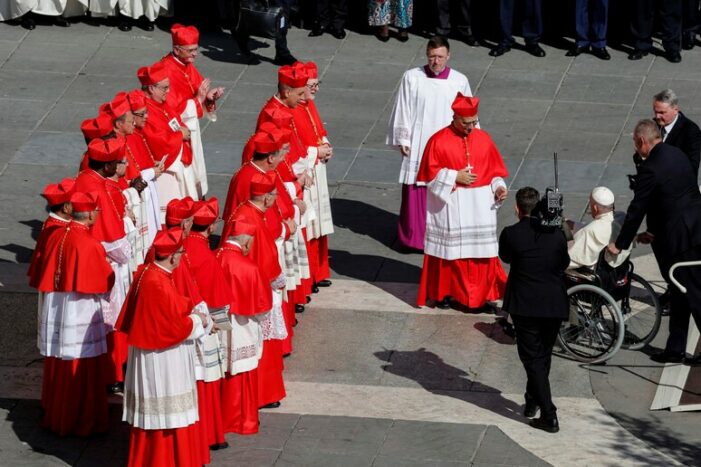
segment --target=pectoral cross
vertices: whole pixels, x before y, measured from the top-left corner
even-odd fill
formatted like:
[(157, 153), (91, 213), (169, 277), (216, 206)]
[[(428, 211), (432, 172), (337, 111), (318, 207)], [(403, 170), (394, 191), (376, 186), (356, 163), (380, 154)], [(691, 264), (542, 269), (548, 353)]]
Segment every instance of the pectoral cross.
[(471, 165), (470, 158), (471, 160), (471, 155), (469, 149), (468, 140), (467, 142), (467, 137), (464, 137), (465, 152), (466, 154), (467, 165), (464, 169), (468, 171), (468, 173), (472, 173), (472, 169), (475, 168)]
[(468, 165), (466, 167), (466, 171), (467, 169), (468, 173), (472, 173), (472, 169), (474, 168), (468, 161)]

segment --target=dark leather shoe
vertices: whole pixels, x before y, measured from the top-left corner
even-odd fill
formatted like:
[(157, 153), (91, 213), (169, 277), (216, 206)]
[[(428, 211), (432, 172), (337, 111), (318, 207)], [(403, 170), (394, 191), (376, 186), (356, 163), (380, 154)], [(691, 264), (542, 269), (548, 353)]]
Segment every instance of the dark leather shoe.
[(498, 45), (498, 46), (492, 49), (489, 53), (490, 56), (494, 57), (498, 57), (510, 51), (512, 49), (508, 46), (504, 45)]
[(58, 17), (55, 17), (54, 23), (56, 26), (63, 27), (70, 27), (70, 22), (64, 18), (60, 16), (56, 16)]
[(325, 30), (332, 36), (337, 39), (340, 40), (344, 39), (346, 37), (346, 33), (344, 29), (328, 28)]
[(633, 61), (642, 59), (648, 55), (648, 51), (638, 50), (640, 49), (635, 49), (628, 55), (628, 59)]
[(302, 313), (306, 310), (305, 309), (304, 305), (298, 304), (296, 304), (295, 307), (295, 313)]
[(557, 433), (559, 430), (559, 423), (557, 417), (547, 418), (540, 417), (535, 419), (530, 420), (529, 425), (534, 428), (539, 429), (551, 433)]
[(32, 18), (24, 17), (23, 17), (21, 21), (21, 26), (25, 29), (29, 30), (33, 30), (36, 28), (36, 24), (34, 20)]
[(108, 394), (123, 394), (124, 390), (124, 383), (122, 382), (118, 382), (114, 384), (112, 384), (107, 386), (107, 390)]
[(149, 31), (153, 31), (154, 29), (154, 23), (150, 21), (147, 21), (145, 25), (143, 27), (144, 30)]
[(701, 354), (700, 354), (693, 357), (685, 357), (682, 362), (686, 365), (692, 366), (696, 366), (701, 365)]
[(537, 404), (534, 399), (527, 394), (525, 394), (525, 404), (523, 414), (526, 418), (531, 418), (535, 417), (539, 409)]
[(319, 26), (316, 26), (309, 32), (308, 37), (316, 37), (320, 36), (324, 34), (324, 29)]
[(126, 21), (122, 21), (118, 26), (118, 28), (120, 31), (127, 32), (132, 30), (132, 25), (128, 22)]
[(444, 299), (437, 303), (436, 307), (440, 309), (450, 309), (451, 307), (451, 297), (447, 296)]
[(682, 61), (682, 59), (681, 54), (677, 51), (670, 51), (665, 53), (665, 57), (669, 62), (674, 63), (678, 63)]
[(681, 363), (685, 357), (684, 353), (680, 353), (672, 352), (665, 350), (664, 351), (654, 354), (649, 358), (652, 360), (659, 363)]
[(541, 58), (546, 56), (546, 52), (536, 43), (531, 43), (533, 44), (527, 44), (525, 48), (526, 52), (536, 57), (537, 57)]
[(317, 286), (320, 287), (328, 287), (332, 285), (332, 282), (329, 280), (327, 278), (316, 283)]
[(682, 36), (682, 48), (685, 50), (690, 50), (694, 48), (695, 44), (695, 34), (693, 33), (684, 33)]
[(471, 35), (468, 35), (464, 37), (463, 41), (469, 46), (475, 46), (477, 45), (477, 41), (475, 37)]
[(574, 57), (578, 56), (589, 51), (589, 46), (576, 46), (568, 51), (565, 56)]
[(308, 305), (311, 301), (311, 298), (312, 297), (308, 296), (306, 298), (306, 302)]
[(397, 36), (397, 40), (401, 42), (407, 42), (409, 39), (408, 32), (405, 30), (400, 30)]
[(274, 402), (261, 407), (259, 408), (264, 409), (272, 409), (280, 407), (281, 403), (278, 401), (279, 402)]
[(226, 442), (210, 445), (210, 450), (215, 451), (228, 448), (229, 446), (229, 444), (225, 441)]
[(605, 47), (601, 48), (596, 47), (592, 47), (591, 52), (594, 56), (602, 60), (610, 60), (611, 56), (610, 55)]
[(319, 292), (319, 287), (315, 284), (313, 284), (311, 289), (312, 293), (316, 294), (317, 293)]
[(298, 61), (295, 57), (290, 54), (285, 55), (277, 56), (276, 56), (274, 60), (274, 64), (279, 66), (290, 65), (291, 65)]

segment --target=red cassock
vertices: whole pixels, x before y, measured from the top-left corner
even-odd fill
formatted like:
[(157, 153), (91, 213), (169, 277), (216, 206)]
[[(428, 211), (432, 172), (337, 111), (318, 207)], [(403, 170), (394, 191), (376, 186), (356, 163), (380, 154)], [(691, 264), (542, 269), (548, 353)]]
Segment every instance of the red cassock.
[[(271, 115), (275, 110), (293, 115), (293, 110), (285, 105), (276, 96), (272, 96), (265, 104), (261, 110), (258, 117), (255, 131), (259, 131), (262, 124), (266, 122), (272, 122)], [(307, 150), (299, 136), (293, 119), (289, 127), (283, 129), (291, 130), (292, 134), (290, 141), (290, 149), (285, 158), (290, 167), (301, 157), (306, 156)]]
[(118, 181), (109, 178), (105, 179), (105, 185), (108, 193), (111, 199), (111, 201), (118, 214), (119, 218), (123, 221), (126, 211), (126, 200), (122, 192), (122, 191), (128, 187), (126, 184), (125, 177), (121, 177)]
[[(115, 327), (126, 334), (129, 345), (146, 350), (166, 349), (182, 342), (191, 334), (193, 324), (189, 315), (193, 307), (191, 300), (178, 293), (170, 273), (152, 263), (145, 263), (138, 268), (132, 284)], [(185, 427), (148, 430), (132, 427), (130, 433), (130, 445), (128, 465), (132, 467), (198, 467), (209, 461), (208, 446), (203, 446), (199, 422)]]
[(125, 176), (126, 180), (132, 180), (140, 176), (142, 171), (154, 167), (155, 163), (149, 148), (146, 144), (142, 134), (134, 132), (126, 137), (125, 153), (128, 161), (127, 170)]
[[(460, 303), (472, 308), (482, 307), (487, 300), (495, 300), (503, 296), (507, 276), (498, 257), (484, 258), (464, 258), (448, 260), (425, 254), (417, 302), (418, 307), (424, 305), (427, 299), (441, 300), (446, 296), (451, 296)], [(461, 135), (451, 125), (434, 134), (427, 144), (417, 177), (417, 181), (428, 183), (436, 178), (441, 169), (462, 170), (468, 165), (467, 153), (471, 154), (469, 161), (474, 166), (477, 178), (469, 188), (483, 187), (490, 184), (495, 177), (508, 177), (508, 171), (498, 150), (489, 135), (481, 129), (473, 129), (468, 137)]]
[(187, 101), (191, 99), (196, 103), (198, 119), (203, 116), (202, 106), (196, 97), (203, 78), (193, 63), (186, 64), (182, 63), (171, 53), (162, 58), (160, 62), (163, 64), (167, 71), (170, 85), (170, 90), (167, 97), (167, 102), (179, 115), (183, 113), (187, 105)]
[[(243, 254), (239, 246), (226, 242), (216, 253), (217, 258), (228, 280), (232, 293), (232, 300), (230, 310), (231, 314), (243, 316), (252, 316), (269, 311), (272, 307), (272, 292), (269, 283), (262, 278), (258, 266)], [(227, 374), (222, 387), (223, 399), (227, 404), (223, 414), (225, 431), (240, 434), (254, 434), (258, 432), (259, 427), (258, 406), (258, 373), (257, 369), (233, 375)]]
[(179, 128), (185, 126), (180, 118), (180, 114), (171, 107), (167, 102), (159, 103), (150, 98), (146, 98), (146, 102), (148, 111), (148, 118), (145, 126), (142, 131), (148, 146), (153, 154), (155, 160), (160, 161), (165, 157), (165, 169), (169, 168), (175, 161), (182, 150), (181, 161), (186, 167), (192, 163), (192, 149), (189, 141), (185, 141)]
[(67, 226), (70, 221), (58, 218), (57, 216), (50, 215), (45, 221), (36, 242), (35, 248), (31, 259), (27, 274), (29, 278), (29, 286), (37, 289), (41, 272), (43, 269), (42, 262), (45, 255), (45, 250), (47, 241), (51, 234), (56, 231)]
[(118, 206), (114, 201), (114, 194), (111, 195), (107, 186), (107, 180), (92, 169), (87, 169), (80, 172), (75, 181), (75, 191), (80, 192), (97, 192), (99, 195), (98, 203), (99, 211), (96, 221), (90, 229), (92, 235), (96, 239), (102, 242), (113, 242), (125, 236), (123, 217)]
[[(51, 357), (44, 357), (41, 404), (44, 410), (42, 426), (63, 436), (71, 434), (81, 436), (106, 431), (109, 423), (108, 404), (105, 388), (108, 378), (105, 373), (107, 353), (96, 357), (67, 360)], [(84, 294), (103, 294), (110, 290), (114, 281), (114, 274), (106, 259), (106, 254), (102, 245), (91, 236), (87, 226), (71, 221), (66, 227), (56, 229), (47, 239), (44, 250), (45, 254), (39, 277), (38, 288), (40, 292), (74, 292)]]
[[(191, 232), (184, 240), (184, 247), (187, 253), (186, 262), (205, 302), (210, 309), (221, 308), (231, 304), (232, 298), (228, 281), (214, 253), (210, 250), (208, 238), (197, 232)], [(200, 401), (200, 420), (205, 431), (208, 445), (224, 443), (224, 428), (222, 416), (221, 380), (210, 382), (198, 381), (198, 393)]]

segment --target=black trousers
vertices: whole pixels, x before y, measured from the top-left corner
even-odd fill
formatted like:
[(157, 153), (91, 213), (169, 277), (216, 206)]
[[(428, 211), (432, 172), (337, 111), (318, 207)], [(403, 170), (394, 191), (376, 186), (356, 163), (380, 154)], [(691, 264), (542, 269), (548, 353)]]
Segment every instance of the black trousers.
[[(286, 20), (285, 26), (281, 29), (280, 34), (275, 40), (276, 57), (286, 56), (290, 54), (287, 43), (287, 31), (289, 28), (289, 20)], [(286, 11), (288, 19), (289, 18), (292, 0), (270, 0), (270, 6), (280, 6)], [(238, 37), (232, 29), (232, 34), (237, 41), (248, 41), (249, 37), (239, 35)]]
[(681, 47), (682, 15), (682, 0), (635, 0), (631, 14), (631, 30), (634, 40), (634, 48), (644, 51), (649, 51), (652, 47), (652, 37), (654, 25), (655, 13), (659, 14), (659, 21), (662, 32), (662, 40), (663, 48), (668, 52), (679, 52)]
[(698, 33), (701, 20), (700, 8), (701, 0), (682, 0), (682, 27), (684, 33), (693, 34)]
[[(697, 327), (701, 328), (701, 265), (676, 269), (674, 276), (687, 290), (686, 294), (682, 293), (675, 285), (670, 285), (671, 298), (670, 303), (669, 334), (666, 345), (666, 350), (670, 352), (681, 353), (685, 351), (690, 315), (694, 318)], [(701, 259), (701, 246), (696, 249), (681, 255), (676, 261), (692, 261)]]
[[(542, 7), (542, 0), (518, 0), (523, 6), (522, 23), (522, 32), (524, 40), (528, 44), (538, 43), (541, 38), (543, 30)], [(502, 37), (501, 44), (511, 46), (514, 41), (512, 32), (513, 26), (513, 20), (517, 1), (515, 0), (500, 0), (500, 8), (499, 13)]]
[[(436, 29), (437, 33), (444, 36), (448, 36), (451, 31), (460, 33), (462, 35), (472, 35), (470, 15), (470, 0), (437, 0), (438, 27)], [(452, 5), (452, 12), (459, 15), (451, 15), (451, 3)]]
[(527, 375), (527, 381), (526, 394), (537, 403), (540, 408), (542, 417), (547, 418), (554, 417), (557, 410), (552, 400), (549, 378), (552, 356), (552, 350), (562, 322), (561, 318), (551, 318), (531, 317), (512, 315), (515, 330), (518, 353)]
[(322, 28), (330, 27), (339, 30), (344, 29), (348, 11), (347, 0), (316, 0), (316, 20)]

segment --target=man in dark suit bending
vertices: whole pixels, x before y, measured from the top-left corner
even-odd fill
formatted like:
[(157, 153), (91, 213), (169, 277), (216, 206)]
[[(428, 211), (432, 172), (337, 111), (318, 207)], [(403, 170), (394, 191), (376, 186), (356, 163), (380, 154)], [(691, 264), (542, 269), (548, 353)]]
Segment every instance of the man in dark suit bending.
[(679, 108), (678, 98), (674, 91), (669, 88), (660, 92), (654, 96), (653, 104), (654, 118), (660, 129), (663, 142), (680, 149), (689, 158), (695, 174), (697, 175), (701, 158), (701, 131), (698, 125), (683, 114)]
[[(701, 260), (701, 200), (696, 173), (688, 156), (679, 149), (662, 141), (658, 123), (652, 120), (642, 120), (636, 125), (633, 135), (636, 152), (643, 159), (638, 168), (634, 197), (629, 206), (623, 226), (616, 241), (608, 246), (609, 253), (616, 254), (627, 248), (635, 237), (644, 217), (647, 216), (647, 233), (637, 236), (640, 242), (650, 242), (661, 273), (669, 283), (669, 269), (675, 262)], [(652, 356), (653, 360), (661, 362), (678, 362), (683, 361), (690, 314), (694, 317), (697, 326), (701, 326), (701, 267), (679, 268), (677, 277), (688, 290), (684, 295), (677, 287), (671, 285), (670, 319), (669, 323), (670, 333), (664, 351)]]
[(562, 321), (568, 318), (568, 301), (564, 273), (570, 262), (564, 233), (559, 229), (541, 227), (538, 219), (534, 215), (539, 199), (538, 191), (530, 187), (524, 187), (516, 192), (516, 212), (520, 222), (503, 229), (499, 239), (499, 256), (503, 262), (511, 264), (502, 308), (511, 315), (515, 328), (518, 353), (527, 375), (524, 415), (532, 419), (540, 408), (540, 417), (529, 422), (532, 427), (554, 433), (560, 430), (555, 408), (552, 400), (549, 379), (552, 351)]

